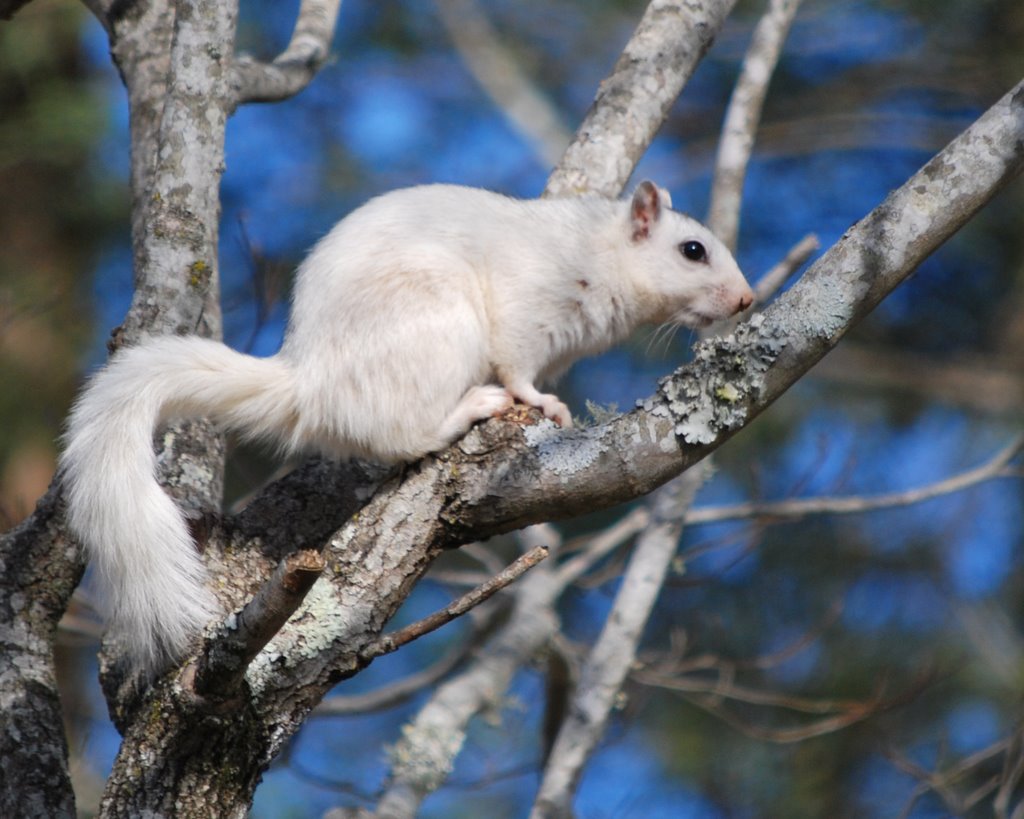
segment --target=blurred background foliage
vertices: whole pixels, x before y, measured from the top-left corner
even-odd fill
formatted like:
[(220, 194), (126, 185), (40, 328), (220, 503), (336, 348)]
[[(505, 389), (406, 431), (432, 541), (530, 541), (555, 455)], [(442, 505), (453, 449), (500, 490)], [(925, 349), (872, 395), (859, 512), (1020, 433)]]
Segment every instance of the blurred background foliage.
[[(885, 702), (879, 714), (839, 731), (793, 741), (812, 720), (784, 707), (718, 702), (635, 682), (580, 790), (580, 816), (792, 817), (946, 816), (953, 812), (991, 816), (991, 782), (1003, 763), (996, 743), (1020, 731), (1024, 672), (1021, 486), (1019, 476), (904, 509), (786, 524), (736, 523), (691, 528), (647, 636), (651, 652), (685, 644), (685, 657), (712, 656), (741, 683), (786, 696)], [(459, 182), (531, 197), (541, 190), (549, 170), (532, 143), (481, 90), (432, 3), (345, 0), (331, 63), (307, 91), (287, 103), (242, 108), (229, 124), (221, 241), (226, 336), (235, 347), (269, 355), (281, 343), (291, 272), (307, 248), (346, 212), (381, 190), (431, 181)], [(51, 478), (60, 426), (81, 377), (105, 359), (105, 340), (124, 315), (131, 294), (125, 101), (102, 27), (71, 0), (34, 0), (0, 28), (0, 380), (0, 514), (8, 525), (24, 518)], [(850, 336), (839, 350), (716, 456), (716, 471), (699, 504), (900, 490), (935, 481), (985, 460), (1020, 430), (1024, 384), (1024, 186), (1008, 188)], [(747, 183), (737, 258), (754, 280), (809, 231), (826, 247), (1024, 75), (1024, 5), (1017, 0), (805, 0), (772, 86)], [(481, 4), (499, 40), (572, 133), (640, 15), (643, 2), (498, 0)], [(373, 793), (386, 769), (386, 749), (417, 703), (382, 714), (311, 721), (258, 791), (254, 817), (307, 817)], [(477, 724), (449, 785), (427, 801), (425, 816), (523, 816), (537, 782), (544, 683), (540, 667), (523, 671), (500, 722)], [(762, 2), (742, 0), (636, 173), (671, 189), (677, 207), (700, 216), (706, 209), (713, 153), (725, 105)], [(580, 415), (586, 400), (627, 409), (685, 354), (692, 338), (683, 333), (670, 344), (651, 344), (650, 335), (575, 368), (561, 391)], [(117, 747), (92, 677), (93, 643), (80, 640), (69, 654), (69, 720), (85, 805)], [(239, 47), (269, 58), (286, 44), (298, 2), (243, 1)], [(344, 690), (363, 691), (425, 665), (467, 632), (458, 624), (376, 663)], [(592, 640), (615, 592), (614, 557), (605, 576), (565, 599), (562, 614), (571, 640)], [(260, 453), (240, 450), (231, 461), (231, 495), (242, 496), (273, 469)], [(981, 762), (950, 781), (946, 798), (919, 790), (921, 772), (945, 771), (974, 753)], [(405, 621), (442, 605), (452, 590), (426, 581), (399, 617)], [(567, 534), (584, 534), (614, 517), (608, 513), (565, 526)], [(972, 810), (968, 796), (977, 791), (987, 796)]]

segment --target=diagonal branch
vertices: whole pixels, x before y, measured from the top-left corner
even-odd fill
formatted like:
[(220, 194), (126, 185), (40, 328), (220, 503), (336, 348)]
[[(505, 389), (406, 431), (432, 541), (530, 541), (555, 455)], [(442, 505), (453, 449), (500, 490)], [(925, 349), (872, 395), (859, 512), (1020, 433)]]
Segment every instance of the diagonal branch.
[(513, 55), (503, 44), (476, 0), (434, 0), (442, 21), (465, 64), (479, 84), (503, 114), (528, 142), (545, 165), (553, 166), (562, 156), (571, 136), (563, 124), (557, 110), (526, 75)]
[(399, 630), (382, 636), (373, 642), (361, 654), (367, 662), (379, 656), (395, 651), (404, 645), (435, 630), (465, 614), (513, 582), (548, 556), (548, 549), (543, 546), (538, 546), (521, 556), (498, 574), (465, 594), (446, 607)]
[(200, 657), (195, 672), (195, 690), (200, 696), (226, 700), (235, 696), (250, 662), (264, 647), (302, 603), (313, 584), (321, 575), (325, 567), (323, 557), (314, 550), (300, 550), (283, 560), (257, 593), (227, 625), (220, 628), (217, 635), (206, 643), (206, 650)]
[(642, 496), (698, 461), (778, 399), (886, 295), (1024, 168), (1024, 86), (1022, 82), (848, 232), (772, 305), (728, 336), (699, 344), (695, 361), (661, 382), (658, 393), (642, 401), (635, 411), (587, 429), (560, 431), (544, 424), (529, 430), (499, 475), (468, 468), (462, 472), (466, 496), (462, 509), (474, 511), (465, 522), (471, 535), (483, 536), (539, 520), (563, 518)]
[(699, 467), (689, 471), (657, 493), (650, 524), (638, 540), (605, 624), (583, 667), (571, 706), (554, 742), (530, 819), (571, 816), (571, 803), (584, 768), (602, 737), (619, 692), (633, 664), (643, 631), (668, 572), (683, 528), (685, 512), (705, 478), (705, 470)]
[(602, 82), (597, 95), (573, 142), (548, 181), (546, 196), (565, 196), (588, 192), (614, 197), (618, 195), (702, 57), (707, 51), (737, 0), (652, 0), (609, 77)]

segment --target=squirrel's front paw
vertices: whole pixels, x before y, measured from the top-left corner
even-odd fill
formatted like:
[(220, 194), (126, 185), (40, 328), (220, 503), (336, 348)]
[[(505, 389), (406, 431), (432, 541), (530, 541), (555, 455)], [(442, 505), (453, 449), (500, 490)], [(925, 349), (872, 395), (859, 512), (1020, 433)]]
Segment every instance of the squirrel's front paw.
[(546, 417), (552, 420), (562, 428), (572, 428), (573, 424), (571, 413), (567, 405), (559, 400), (556, 395), (546, 394), (542, 394), (540, 408)]

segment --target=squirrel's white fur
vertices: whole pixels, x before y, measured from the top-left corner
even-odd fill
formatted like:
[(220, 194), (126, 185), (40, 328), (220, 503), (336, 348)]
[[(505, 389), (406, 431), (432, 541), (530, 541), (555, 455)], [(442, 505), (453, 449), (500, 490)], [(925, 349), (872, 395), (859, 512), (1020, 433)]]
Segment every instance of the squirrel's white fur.
[(298, 271), (289, 328), (280, 353), (261, 360), (197, 337), (157, 337), (118, 352), (81, 395), (71, 415), (61, 462), (70, 527), (89, 551), (114, 628), (135, 662), (149, 669), (180, 656), (218, 609), (182, 513), (157, 483), (152, 435), (161, 422), (205, 416), (249, 438), (266, 440), (289, 452), (313, 450), (340, 457), (356, 456), (388, 462), (407, 461), (439, 449), (465, 433), (474, 422), (507, 410), (514, 398), (537, 407), (564, 426), (572, 423), (568, 409), (557, 397), (540, 393), (535, 385), (554, 378), (580, 357), (607, 349), (642, 323), (676, 322), (695, 327), (733, 314), (751, 304), (751, 291), (727, 249), (704, 226), (672, 210), (666, 193), (645, 181), (629, 202), (590, 197), (520, 201), (477, 189), (440, 185), (399, 190), (373, 200), (344, 218), (312, 251)]

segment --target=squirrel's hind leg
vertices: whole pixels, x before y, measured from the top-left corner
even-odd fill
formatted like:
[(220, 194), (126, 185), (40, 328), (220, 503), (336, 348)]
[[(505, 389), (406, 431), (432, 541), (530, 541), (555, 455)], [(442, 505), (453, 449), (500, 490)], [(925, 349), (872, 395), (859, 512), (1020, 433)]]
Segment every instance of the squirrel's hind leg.
[(450, 443), (465, 434), (474, 423), (500, 414), (513, 406), (513, 398), (507, 390), (497, 385), (488, 384), (471, 387), (443, 422), (438, 434), (440, 439), (446, 444)]

